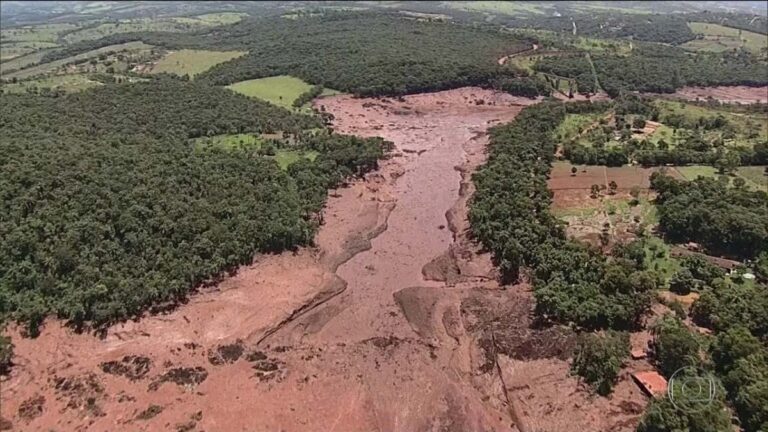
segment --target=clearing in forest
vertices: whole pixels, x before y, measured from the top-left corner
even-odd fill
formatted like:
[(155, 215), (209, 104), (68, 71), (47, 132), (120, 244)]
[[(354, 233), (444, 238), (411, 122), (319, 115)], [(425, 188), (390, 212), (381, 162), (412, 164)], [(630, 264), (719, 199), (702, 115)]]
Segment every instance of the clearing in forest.
[(194, 145), (197, 150), (203, 150), (207, 148), (217, 148), (234, 151), (252, 152), (259, 156), (272, 159), (276, 162), (281, 169), (285, 170), (292, 164), (303, 158), (314, 161), (320, 153), (313, 150), (307, 151), (289, 148), (280, 148), (286, 144), (281, 141), (273, 139), (270, 140), (268, 136), (259, 136), (252, 134), (229, 134), (227, 135), (219, 135), (208, 137), (198, 138), (193, 141)]
[(170, 52), (162, 57), (152, 69), (150, 73), (171, 73), (179, 75), (188, 75), (192, 77), (207, 70), (216, 65), (244, 55), (247, 52), (239, 51), (222, 51), (190, 50), (185, 49), (180, 51)]
[[(747, 187), (757, 190), (761, 190), (768, 191), (768, 176), (765, 175), (766, 166), (743, 166), (737, 168), (733, 175), (727, 176), (730, 184), (733, 184), (733, 180), (737, 178), (743, 178)], [(699, 177), (717, 177), (721, 176), (717, 169), (711, 166), (693, 165), (689, 166), (682, 166), (674, 168), (680, 173), (680, 176), (687, 180), (693, 180)]]
[[(64, 66), (78, 64), (85, 65), (87, 60), (96, 58), (109, 52), (120, 53), (132, 53), (138, 56), (147, 55), (153, 47), (138, 41), (121, 44), (107, 46), (80, 54), (62, 59), (38, 65), (7, 74), (3, 74), (3, 78), (15, 78), (22, 79), (51, 73)], [(113, 64), (113, 68), (117, 70), (116, 64)], [(102, 69), (98, 72), (104, 72)]]
[[(293, 107), (293, 102), (302, 94), (310, 90), (312, 86), (300, 79), (286, 75), (277, 76), (244, 81), (233, 84), (227, 87), (234, 91), (250, 97), (258, 98), (279, 106), (290, 109)], [(338, 94), (335, 90), (325, 89), (321, 95), (329, 95)]]
[(34, 89), (42, 89), (46, 88), (52, 90), (62, 90), (68, 93), (75, 92), (102, 85), (102, 83), (90, 79), (87, 75), (81, 74), (72, 74), (70, 75), (60, 75), (50, 76), (34, 80), (24, 81), (16, 83), (10, 83), (2, 85), (3, 90), (8, 93), (25, 93)]
[(765, 35), (744, 30), (737, 29), (716, 24), (697, 22), (690, 22), (688, 25), (694, 33), (703, 37), (683, 44), (683, 47), (695, 50), (720, 52), (742, 47), (752, 52), (759, 53), (768, 46), (768, 40)]

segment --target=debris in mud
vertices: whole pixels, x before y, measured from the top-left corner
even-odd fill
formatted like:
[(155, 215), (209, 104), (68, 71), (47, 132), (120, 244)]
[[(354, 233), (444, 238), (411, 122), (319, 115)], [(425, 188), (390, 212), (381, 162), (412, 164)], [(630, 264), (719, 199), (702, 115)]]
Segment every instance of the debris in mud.
[(154, 382), (150, 383), (149, 388), (150, 391), (155, 391), (163, 384), (167, 382), (171, 382), (179, 386), (188, 387), (196, 386), (205, 381), (208, 376), (208, 372), (202, 367), (198, 367), (192, 368), (186, 368), (182, 367), (172, 369), (157, 378)]
[(380, 349), (385, 349), (391, 346), (396, 347), (401, 344), (404, 340), (391, 335), (387, 337), (374, 337), (363, 341), (363, 343), (369, 343)]
[(214, 350), (208, 350), (208, 359), (211, 364), (214, 365), (230, 364), (238, 360), (243, 354), (245, 350), (241, 340), (237, 342), (225, 345), (221, 345)]
[(128, 355), (123, 357), (121, 361), (110, 361), (101, 363), (100, 366), (101, 370), (105, 373), (115, 375), (122, 376), (132, 381), (138, 380), (144, 378), (150, 370), (152, 363), (149, 357)]
[[(490, 292), (478, 293), (464, 300), (461, 305), (461, 312), (465, 328), (471, 333), (476, 334), (478, 344), (485, 356), (485, 361), (479, 368), (484, 373), (492, 370), (495, 353), (501, 353), (518, 360), (531, 360), (549, 358), (567, 359), (571, 354), (576, 341), (572, 331), (566, 328), (557, 326), (537, 328), (531, 318), (533, 307), (533, 301), (529, 294), (506, 292)], [(495, 344), (491, 341), (495, 338)]]
[(177, 423), (175, 426), (175, 432), (189, 432), (195, 429), (197, 422), (201, 421), (203, 416), (202, 411), (198, 411), (192, 414), (189, 421), (182, 423)]
[(260, 361), (262, 360), (266, 360), (267, 358), (266, 354), (260, 351), (253, 351), (246, 356), (246, 360), (250, 362)]
[(104, 393), (104, 388), (95, 374), (91, 373), (83, 376), (61, 377), (54, 377), (54, 388), (61, 398), (69, 398), (65, 409), (82, 410), (86, 415), (95, 416), (102, 416), (105, 414), (97, 403)]
[(183, 423), (176, 424), (175, 428), (176, 432), (189, 432), (196, 428), (196, 422), (191, 420), (190, 421)]
[(265, 353), (258, 351), (253, 351), (246, 358), (248, 361), (254, 363), (252, 367), (256, 372), (254, 375), (262, 382), (274, 379), (281, 375), (283, 363), (279, 360), (274, 358), (269, 358)]
[(153, 418), (157, 415), (161, 413), (164, 409), (163, 407), (158, 405), (152, 404), (136, 416), (136, 420), (148, 420)]
[(8, 420), (1, 416), (0, 417), (0, 431), (5, 431), (12, 430), (13, 426), (12, 422)]
[(121, 391), (117, 396), (117, 401), (118, 403), (131, 402), (135, 402), (136, 398), (128, 394), (123, 391)]
[(22, 419), (28, 422), (38, 417), (43, 413), (44, 409), (45, 400), (44, 396), (40, 395), (36, 395), (26, 400), (19, 406), (18, 411), (18, 416)]

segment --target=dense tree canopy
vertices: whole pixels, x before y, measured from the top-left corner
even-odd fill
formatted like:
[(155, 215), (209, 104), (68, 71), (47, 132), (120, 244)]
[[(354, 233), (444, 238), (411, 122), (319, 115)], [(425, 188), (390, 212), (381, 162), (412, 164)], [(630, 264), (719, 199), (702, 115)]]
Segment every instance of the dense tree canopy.
[(0, 313), (27, 323), (32, 334), (45, 315), (51, 312), (79, 324), (91, 319), (98, 324), (130, 316), (155, 303), (178, 299), (199, 283), (231, 267), (249, 262), (256, 251), (278, 251), (311, 241), (315, 224), (309, 216), (323, 204), (325, 189), (347, 176), (373, 169), (385, 148), (379, 139), (368, 140), (324, 134), (303, 140), (319, 153), (316, 166), (304, 164), (288, 173), (279, 169), (276, 162), (244, 152), (213, 148), (198, 149), (188, 141), (193, 137), (226, 133), (291, 131), (320, 126), (317, 118), (296, 115), (223, 89), (162, 78), (147, 83), (115, 85), (58, 98), (4, 95), (0, 113), (0, 170), (4, 173), (0, 181)]
[(650, 296), (657, 278), (626, 260), (608, 260), (598, 251), (592, 250), (576, 242), (566, 240), (559, 222), (549, 211), (551, 193), (547, 188), (547, 178), (554, 155), (554, 129), (563, 119), (566, 112), (587, 112), (606, 108), (603, 104), (587, 103), (565, 104), (546, 103), (527, 108), (511, 123), (492, 130), (488, 162), (473, 177), (477, 190), (471, 202), (469, 217), (473, 233), (491, 251), (505, 276), (510, 279), (517, 278), (521, 265), (534, 268), (534, 291), (537, 301), (536, 310), (540, 316), (563, 322), (572, 322), (588, 328), (606, 327), (623, 329), (634, 327), (650, 305)]
[(293, 75), (311, 83), (338, 90), (366, 95), (398, 94), (437, 90), (461, 86), (486, 84), (495, 78), (519, 74), (512, 67), (497, 64), (497, 58), (530, 48), (530, 43), (496, 31), (453, 24), (420, 21), (387, 14), (325, 12), (317, 16), (304, 16), (296, 19), (274, 18), (245, 20), (234, 25), (185, 34), (171, 33), (145, 33), (123, 34), (73, 45), (47, 55), (46, 60), (65, 57), (99, 47), (135, 40), (171, 48), (199, 48), (249, 51), (247, 55), (216, 66), (196, 78), (222, 86), (248, 79), (287, 74)]
[(729, 187), (727, 183), (713, 178), (700, 177), (690, 182), (677, 180), (659, 173), (654, 173), (651, 179), (651, 187), (659, 193), (656, 200), (659, 216), (659, 227), (671, 240), (681, 242), (693, 241), (700, 243), (712, 252), (737, 257), (752, 258), (764, 251), (768, 250), (768, 195), (763, 191), (755, 191), (742, 187)]

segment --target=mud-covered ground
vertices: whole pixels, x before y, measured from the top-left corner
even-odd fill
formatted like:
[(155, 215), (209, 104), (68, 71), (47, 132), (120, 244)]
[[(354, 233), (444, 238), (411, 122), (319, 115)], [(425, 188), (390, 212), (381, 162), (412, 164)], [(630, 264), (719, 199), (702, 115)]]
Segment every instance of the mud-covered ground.
[(741, 86), (718, 86), (714, 87), (684, 87), (673, 94), (672, 96), (689, 100), (705, 100), (711, 98), (721, 102), (730, 103), (750, 104), (755, 103), (768, 103), (768, 86), (755, 87)]
[[(75, 333), (51, 320), (37, 339), (23, 339), (13, 330), (18, 362), (10, 377), (2, 383), (2, 416), (11, 421), (15, 430), (32, 431), (382, 431), (631, 431), (647, 401), (625, 375), (611, 398), (592, 397), (568, 372), (568, 359), (574, 336), (566, 328), (537, 328), (531, 321), (532, 300), (527, 285), (499, 287), (489, 258), (469, 240), (465, 204), (473, 191), (470, 174), (483, 161), (487, 127), (510, 121), (531, 101), (473, 87), (398, 99), (362, 99), (339, 95), (317, 102), (335, 116), (334, 128), (343, 133), (383, 137), (394, 142), (397, 148), (376, 172), (331, 193), (315, 248), (257, 258), (255, 263), (171, 312), (112, 327), (103, 338)], [(639, 363), (630, 365), (632, 370), (649, 366)]]

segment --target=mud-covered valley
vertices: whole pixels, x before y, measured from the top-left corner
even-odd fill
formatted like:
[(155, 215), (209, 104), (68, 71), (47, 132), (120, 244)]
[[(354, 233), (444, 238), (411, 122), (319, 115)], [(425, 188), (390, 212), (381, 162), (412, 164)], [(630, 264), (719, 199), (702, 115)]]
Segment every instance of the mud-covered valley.
[(193, 296), (186, 305), (107, 329), (106, 335), (77, 334), (60, 323), (48, 321), (38, 339), (15, 337), (17, 364), (2, 390), (2, 414), (16, 430), (161, 431), (531, 431), (633, 431), (646, 402), (625, 371), (610, 398), (594, 398), (569, 374), (567, 361), (574, 337), (567, 328), (535, 328), (531, 323), (532, 299), (526, 285), (500, 286), (489, 257), (468, 236), (467, 203), (473, 191), (470, 174), (484, 161), (488, 127), (511, 121), (531, 100), (473, 87), (393, 99), (371, 99), (336, 96), (316, 100), (317, 107), (333, 115), (336, 132), (365, 136), (381, 136), (396, 145), (377, 170), (331, 193), (314, 247), (283, 254), (258, 256), (252, 265)]

